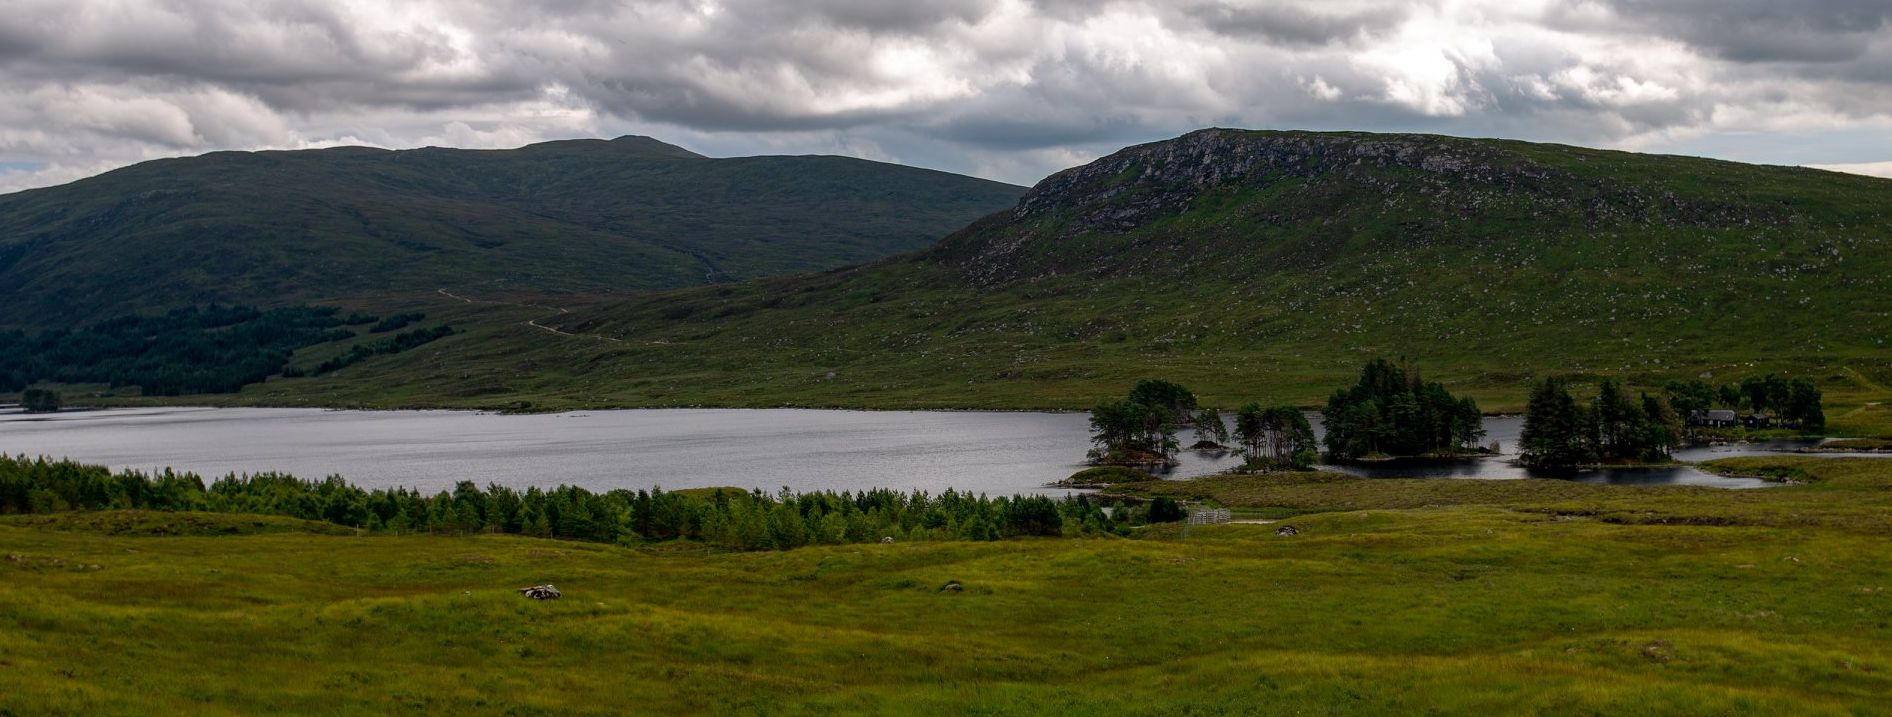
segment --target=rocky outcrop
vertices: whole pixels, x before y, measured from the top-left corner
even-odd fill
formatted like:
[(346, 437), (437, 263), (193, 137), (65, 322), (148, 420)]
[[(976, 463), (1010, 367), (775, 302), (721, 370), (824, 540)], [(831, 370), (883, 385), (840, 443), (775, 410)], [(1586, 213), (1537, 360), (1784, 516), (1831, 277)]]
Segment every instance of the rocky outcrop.
[[(1703, 192), (1730, 163), (1434, 135), (1207, 129), (1171, 140), (1130, 147), (1088, 164), (1052, 175), (1033, 187), (1011, 211), (995, 214), (942, 241), (928, 259), (950, 267), (975, 286), (990, 286), (1068, 276), (1200, 276), (1255, 275), (1286, 265), (1306, 269), (1355, 250), (1344, 246), (1373, 245), (1392, 255), (1410, 246), (1504, 242), (1525, 245), (1536, 235), (1580, 231), (1603, 235), (1646, 227), (1752, 231), (1793, 222), (1794, 208), (1744, 196), (1739, 188)], [(1261, 248), (1292, 246), (1264, 263), (1252, 259)]]
[(1235, 185), (1258, 185), (1289, 179), (1308, 179), (1337, 172), (1364, 176), (1364, 169), (1399, 169), (1485, 184), (1501, 178), (1545, 179), (1549, 171), (1506, 159), (1505, 154), (1477, 141), (1424, 135), (1380, 135), (1348, 133), (1267, 132), (1208, 128), (1167, 141), (1130, 147), (1092, 163), (1052, 175), (1026, 194), (1012, 214), (1020, 220), (1065, 211), (1077, 212), (1066, 225), (1066, 233), (1129, 230), (1159, 217), (1181, 212), (1207, 189)]

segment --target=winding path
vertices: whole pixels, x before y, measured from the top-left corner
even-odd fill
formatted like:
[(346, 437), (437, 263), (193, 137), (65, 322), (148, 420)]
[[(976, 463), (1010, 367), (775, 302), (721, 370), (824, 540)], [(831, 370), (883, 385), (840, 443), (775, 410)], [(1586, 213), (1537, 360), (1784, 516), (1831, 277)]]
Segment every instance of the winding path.
[[(560, 314), (570, 314), (569, 310), (565, 308), (531, 304), (520, 304), (505, 302), (485, 300), (478, 301), (451, 293), (444, 288), (439, 288), (436, 293), (471, 305), (488, 304), (506, 306), (516, 306), (556, 311)], [(623, 339), (594, 334), (574, 334), (541, 324), (534, 319), (521, 322), (525, 325), (545, 331), (553, 335), (574, 338), (589, 338), (597, 340), (618, 343), (624, 343)]]

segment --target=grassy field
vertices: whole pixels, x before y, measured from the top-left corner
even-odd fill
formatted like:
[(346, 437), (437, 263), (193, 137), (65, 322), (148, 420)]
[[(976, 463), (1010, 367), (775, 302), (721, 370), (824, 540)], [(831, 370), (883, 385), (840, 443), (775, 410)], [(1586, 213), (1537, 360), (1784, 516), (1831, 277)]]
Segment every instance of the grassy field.
[[(1724, 470), (1798, 475), (1804, 484), (1754, 491), (1601, 487), (1550, 481), (1390, 481), (1311, 476), (1231, 479), (1162, 485), (1253, 513), (1290, 516), (1302, 535), (1277, 538), (1272, 525), (1194, 526), (1185, 539), (1173, 525), (1133, 539), (1058, 539), (830, 547), (766, 553), (713, 553), (685, 546), (638, 549), (504, 537), (358, 537), (325, 525), (240, 516), (116, 513), (0, 518), (0, 715), (284, 714), (1050, 714), (1889, 714), (1892, 672), (1892, 462), (1769, 458), (1720, 463)], [(532, 602), (510, 590), (549, 580), (567, 593), (559, 602)]]

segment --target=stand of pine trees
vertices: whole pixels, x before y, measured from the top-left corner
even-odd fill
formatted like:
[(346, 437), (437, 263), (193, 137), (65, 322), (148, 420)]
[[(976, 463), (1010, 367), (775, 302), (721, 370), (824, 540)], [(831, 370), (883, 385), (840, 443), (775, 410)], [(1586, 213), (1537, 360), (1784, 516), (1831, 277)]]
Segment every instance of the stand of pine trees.
[[(1090, 420), (1095, 447), (1090, 456), (1093, 463), (1138, 465), (1169, 462), (1180, 446), (1175, 436), (1182, 422), (1191, 424), (1203, 448), (1220, 448), (1231, 439), (1231, 432), (1218, 408), (1198, 409), (1198, 398), (1187, 388), (1169, 381), (1149, 379), (1138, 382), (1124, 399), (1102, 403), (1092, 410)], [(1236, 411), (1233, 435), (1251, 467), (1273, 466), (1310, 467), (1318, 457), (1313, 431), (1303, 412), (1292, 406), (1265, 407), (1252, 402)]]
[(1669, 461), (1671, 450), (1683, 440), (1685, 427), (1667, 397), (1645, 394), (1633, 399), (1621, 385), (1608, 379), (1600, 385), (1598, 396), (1587, 405), (1581, 404), (1570, 394), (1566, 380), (1551, 377), (1535, 387), (1528, 404), (1519, 444), (1522, 462), (1532, 467), (1571, 467), (1604, 463)]
[(1096, 448), (1090, 456), (1094, 463), (1143, 465), (1169, 463), (1179, 448), (1176, 436), (1180, 423), (1191, 420), (1198, 401), (1193, 393), (1181, 385), (1161, 380), (1144, 380), (1136, 384), (1125, 399), (1103, 402), (1091, 411), (1090, 423)]
[(1338, 459), (1352, 459), (1370, 455), (1417, 456), (1460, 453), (1475, 450), (1484, 433), (1481, 412), (1472, 398), (1455, 398), (1440, 383), (1423, 381), (1418, 371), (1404, 364), (1397, 365), (1379, 358), (1364, 366), (1359, 380), (1353, 388), (1336, 391), (1329, 399), (1324, 415), (1325, 441), (1328, 456)]
[(1301, 469), (1310, 468), (1318, 458), (1317, 444), (1311, 425), (1302, 411), (1291, 406), (1264, 407), (1258, 403), (1250, 403), (1237, 410), (1235, 421), (1235, 435), (1242, 448), (1250, 468), (1265, 466), (1285, 466)]

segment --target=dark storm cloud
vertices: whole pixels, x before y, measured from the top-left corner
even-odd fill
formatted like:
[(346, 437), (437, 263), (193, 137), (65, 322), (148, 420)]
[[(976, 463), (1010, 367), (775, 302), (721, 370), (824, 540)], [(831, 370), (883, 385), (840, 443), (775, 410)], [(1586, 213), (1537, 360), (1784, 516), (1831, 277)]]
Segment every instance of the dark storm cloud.
[(64, 180), (139, 159), (220, 148), (290, 147), (350, 143), (502, 146), (552, 137), (638, 132), (663, 135), (711, 152), (828, 151), (914, 162), (1021, 182), (1112, 148), (1212, 124), (1457, 132), (1640, 147), (1721, 132), (1851, 132), (1892, 123), (1892, 4), (1879, 0), (1424, 0), (615, 0), (11, 0), (0, 24), (0, 190)]
[(1881, 0), (1605, 0), (1604, 4), (1629, 23), (1642, 25), (1646, 30), (1678, 39), (1720, 58), (1738, 62), (1841, 62), (1861, 57), (1876, 43), (1882, 43), (1892, 22), (1892, 3)]

